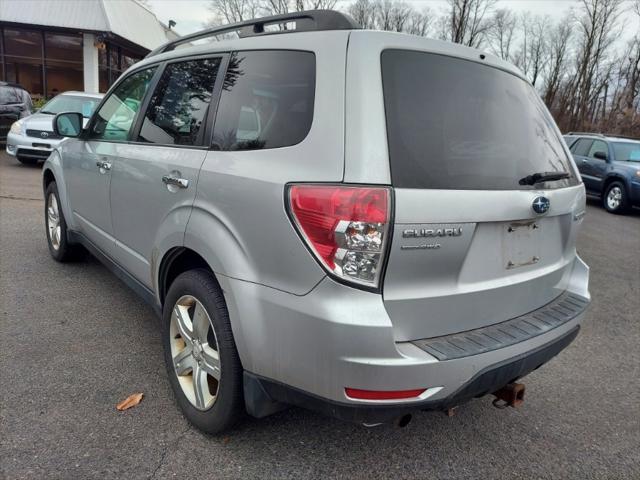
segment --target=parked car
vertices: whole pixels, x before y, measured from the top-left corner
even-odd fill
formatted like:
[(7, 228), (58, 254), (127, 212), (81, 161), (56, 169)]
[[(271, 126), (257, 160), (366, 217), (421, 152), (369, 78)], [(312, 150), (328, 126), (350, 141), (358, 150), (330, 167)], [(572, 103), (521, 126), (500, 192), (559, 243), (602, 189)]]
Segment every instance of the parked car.
[(6, 151), (9, 155), (15, 156), (22, 164), (35, 164), (46, 159), (56, 146), (62, 141), (63, 137), (54, 133), (53, 128), (53, 119), (56, 114), (63, 112), (76, 112), (82, 115), (84, 125), (93, 112), (104, 94), (70, 91), (57, 95), (44, 105), (38, 112), (14, 122), (7, 136)]
[(31, 114), (32, 108), (32, 102), (28, 92), (19, 85), (2, 81), (0, 81), (0, 143), (5, 143), (8, 131), (14, 122)]
[[(260, 418), (291, 403), (366, 425), (395, 421), (403, 426), (417, 410), (450, 408), (491, 392), (512, 406), (519, 402), (523, 386), (512, 383), (548, 361), (573, 341), (589, 299), (587, 266), (576, 254), (575, 241), (585, 210), (585, 190), (562, 136), (534, 89), (513, 65), (470, 48), (409, 35), (359, 30), (354, 21), (338, 12), (295, 13), (209, 30), (169, 43), (123, 73), (84, 129), (78, 113), (60, 113), (54, 122), (57, 134), (69, 136), (46, 161), (43, 172), (48, 246), (54, 260), (67, 261), (81, 243), (145, 298), (162, 316), (166, 367), (178, 403), (188, 419), (205, 432), (221, 432), (246, 412)], [(188, 47), (184, 43), (241, 30), (242, 37)], [(283, 22), (288, 29), (261, 36)]]
[(570, 148), (583, 180), (587, 193), (601, 198), (604, 208), (611, 213), (627, 213), (632, 206), (640, 206), (640, 139), (634, 139), (594, 133), (586, 133), (572, 132), (565, 135), (565, 140)]

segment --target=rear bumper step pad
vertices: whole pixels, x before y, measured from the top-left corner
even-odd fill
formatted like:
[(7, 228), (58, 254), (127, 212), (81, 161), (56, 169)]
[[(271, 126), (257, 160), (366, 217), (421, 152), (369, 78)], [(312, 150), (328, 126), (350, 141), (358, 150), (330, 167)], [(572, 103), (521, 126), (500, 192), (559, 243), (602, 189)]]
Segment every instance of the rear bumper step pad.
[(442, 361), (455, 359), (479, 354), (499, 349), (522, 342), (534, 337), (545, 333), (573, 319), (583, 312), (589, 304), (591, 300), (569, 292), (564, 292), (552, 302), (539, 309), (519, 317), (496, 324), (472, 330), (434, 338), (415, 340), (411, 343)]

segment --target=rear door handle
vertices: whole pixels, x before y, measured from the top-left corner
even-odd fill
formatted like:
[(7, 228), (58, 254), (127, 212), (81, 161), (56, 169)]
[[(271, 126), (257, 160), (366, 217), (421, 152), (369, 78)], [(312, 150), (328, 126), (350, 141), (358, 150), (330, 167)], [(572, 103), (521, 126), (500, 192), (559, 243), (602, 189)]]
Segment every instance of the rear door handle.
[(107, 161), (101, 160), (96, 161), (96, 165), (99, 169), (101, 173), (105, 173), (111, 170), (111, 163)]
[(189, 180), (187, 179), (181, 178), (173, 174), (171, 174), (162, 176), (162, 181), (168, 186), (172, 186), (185, 189), (189, 187)]

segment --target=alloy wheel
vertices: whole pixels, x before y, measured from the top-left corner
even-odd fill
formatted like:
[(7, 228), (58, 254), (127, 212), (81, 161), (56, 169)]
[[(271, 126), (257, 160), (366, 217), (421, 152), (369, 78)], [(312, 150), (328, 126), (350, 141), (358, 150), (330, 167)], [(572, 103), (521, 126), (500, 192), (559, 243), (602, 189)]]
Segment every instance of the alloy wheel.
[(174, 370), (184, 394), (192, 405), (199, 410), (209, 410), (216, 401), (221, 375), (221, 365), (217, 340), (208, 313), (200, 301), (190, 295), (185, 295), (178, 299), (173, 308), (170, 325), (170, 344)]
[(623, 194), (621, 188), (617, 186), (613, 186), (609, 191), (607, 195), (607, 199), (606, 199), (608, 207), (612, 210), (616, 210), (620, 205), (622, 201), (622, 196)]
[(47, 208), (47, 226), (51, 245), (56, 252), (60, 248), (61, 234), (60, 216), (58, 202), (54, 193), (50, 193), (48, 197)]

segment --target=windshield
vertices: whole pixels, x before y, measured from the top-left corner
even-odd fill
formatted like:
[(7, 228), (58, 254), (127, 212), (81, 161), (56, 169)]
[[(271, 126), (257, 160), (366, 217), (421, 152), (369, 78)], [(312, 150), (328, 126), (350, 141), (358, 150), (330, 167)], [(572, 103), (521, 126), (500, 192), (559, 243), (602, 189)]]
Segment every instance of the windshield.
[(629, 142), (612, 142), (614, 153), (615, 159), (618, 161), (623, 161), (640, 162), (640, 142), (635, 143)]
[[(533, 87), (513, 74), (475, 62), (442, 55), (406, 50), (384, 50), (381, 56), (382, 75), (392, 180), (394, 186), (402, 188), (447, 189), (509, 190), (565, 187), (579, 182), (572, 168), (561, 137), (556, 134), (554, 122)], [(568, 172), (571, 178), (537, 183), (533, 185), (520, 185), (519, 180), (535, 173)]]
[(89, 118), (100, 101), (100, 99), (87, 97), (75, 96), (61, 94), (55, 97), (42, 107), (40, 113), (51, 114), (56, 114), (66, 112), (75, 112), (82, 113), (83, 117)]

